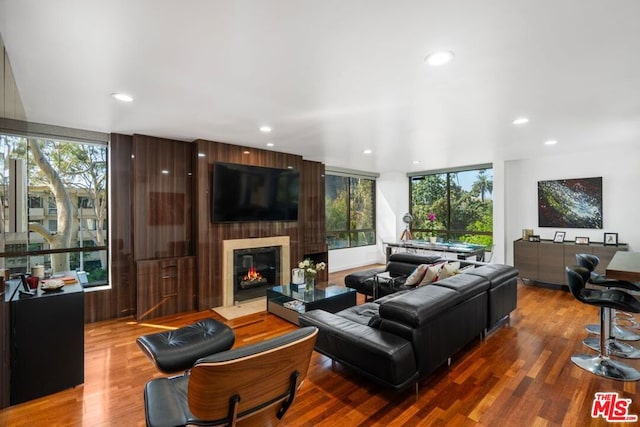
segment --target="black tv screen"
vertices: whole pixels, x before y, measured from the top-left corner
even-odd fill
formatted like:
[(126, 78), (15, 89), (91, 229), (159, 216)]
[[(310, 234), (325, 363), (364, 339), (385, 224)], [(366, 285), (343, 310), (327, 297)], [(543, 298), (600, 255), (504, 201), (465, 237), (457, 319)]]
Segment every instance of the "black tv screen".
[(539, 227), (570, 228), (580, 228), (603, 229), (602, 202), (602, 177), (594, 177), (592, 178), (568, 179), (544, 181), (538, 181), (538, 205)]
[(281, 169), (220, 162), (216, 162), (213, 166), (212, 199), (212, 222), (279, 221), (297, 221), (298, 217), (299, 183), (299, 172), (289, 169)]

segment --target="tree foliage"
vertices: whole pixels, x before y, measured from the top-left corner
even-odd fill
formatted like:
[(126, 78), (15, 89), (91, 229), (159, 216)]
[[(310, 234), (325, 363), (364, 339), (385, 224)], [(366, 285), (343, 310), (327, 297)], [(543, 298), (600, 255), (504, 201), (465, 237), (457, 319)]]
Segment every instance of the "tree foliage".
[(433, 212), (436, 216), (435, 234), (448, 240), (454, 240), (482, 244), (488, 246), (492, 245), (493, 207), (492, 199), (488, 196), (492, 194), (493, 188), (492, 178), (488, 175), (486, 170), (478, 170), (473, 183), (465, 189), (460, 183), (462, 179), (459, 173), (444, 173), (411, 178), (410, 184), (411, 192), (411, 213), (413, 217), (412, 231), (415, 238), (425, 238), (428, 234), (428, 215)]

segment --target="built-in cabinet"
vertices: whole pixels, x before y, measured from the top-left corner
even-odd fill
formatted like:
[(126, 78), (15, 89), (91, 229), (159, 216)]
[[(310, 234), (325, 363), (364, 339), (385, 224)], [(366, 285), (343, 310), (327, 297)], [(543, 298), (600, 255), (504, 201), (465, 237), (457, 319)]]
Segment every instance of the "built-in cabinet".
[(194, 278), (196, 266), (193, 245), (193, 161), (194, 153), (192, 144), (134, 134), (132, 150), (133, 184), (132, 188), (134, 236), (133, 241), (136, 276), (136, 316), (138, 320), (178, 313), (194, 309)]
[(543, 240), (539, 242), (533, 242), (520, 239), (514, 241), (514, 265), (519, 271), (520, 278), (536, 282), (558, 285), (567, 286), (565, 267), (569, 265), (576, 265), (575, 253), (586, 253), (593, 254), (599, 257), (600, 261), (596, 269), (598, 273), (604, 274), (606, 267), (616, 252), (628, 250), (628, 245), (622, 244), (615, 246), (610, 246), (595, 242), (587, 245), (578, 245), (572, 242), (555, 243), (551, 240)]
[(154, 260), (136, 261), (137, 273), (136, 277), (137, 287), (137, 319), (142, 320), (147, 318), (168, 315), (188, 311), (194, 309), (194, 291), (195, 257), (182, 257), (178, 258), (169, 258)]

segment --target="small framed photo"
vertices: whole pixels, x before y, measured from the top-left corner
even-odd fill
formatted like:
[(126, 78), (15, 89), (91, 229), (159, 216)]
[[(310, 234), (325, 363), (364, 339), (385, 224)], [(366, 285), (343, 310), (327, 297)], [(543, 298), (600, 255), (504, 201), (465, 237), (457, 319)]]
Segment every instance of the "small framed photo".
[(575, 240), (575, 244), (578, 245), (588, 245), (589, 243), (589, 237), (576, 237)]
[(528, 241), (531, 242), (540, 242), (540, 236), (538, 235), (531, 235), (528, 237)]
[(604, 245), (612, 245), (617, 246), (618, 244), (618, 233), (604, 233)]
[(562, 231), (556, 231), (555, 234), (554, 239), (554, 243), (563, 243), (566, 233)]

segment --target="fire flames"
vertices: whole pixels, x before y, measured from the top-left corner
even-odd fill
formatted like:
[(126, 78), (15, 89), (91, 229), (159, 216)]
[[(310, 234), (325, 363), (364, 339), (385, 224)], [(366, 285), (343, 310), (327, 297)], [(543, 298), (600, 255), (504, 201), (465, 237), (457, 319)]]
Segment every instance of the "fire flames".
[(256, 281), (261, 281), (263, 278), (256, 270), (254, 266), (251, 266), (248, 271), (246, 275), (243, 277), (243, 281), (249, 281), (247, 282)]

